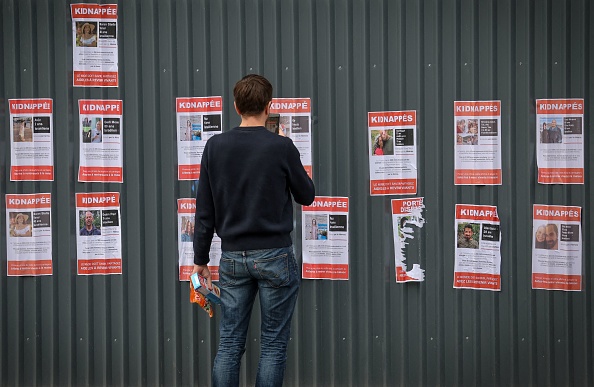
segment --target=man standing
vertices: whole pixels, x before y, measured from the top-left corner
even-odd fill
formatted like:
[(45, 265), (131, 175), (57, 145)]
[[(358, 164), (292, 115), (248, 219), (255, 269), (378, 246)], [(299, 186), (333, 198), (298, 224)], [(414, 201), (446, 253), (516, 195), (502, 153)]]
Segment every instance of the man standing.
[(210, 245), (215, 229), (221, 240), (222, 254), (219, 269), (219, 285), (221, 292), (220, 342), (213, 369), (213, 386), (239, 386), (240, 357), (244, 354), (247, 331), (255, 296), (259, 293), (261, 312), (261, 351), (255, 386), (281, 386), (283, 381), (291, 322), (300, 282), (290, 234), (293, 229), (293, 197), (298, 204), (309, 205), (314, 201), (315, 189), (300, 160), (300, 154), (290, 139), (270, 132), (264, 126), (269, 113), (272, 96), (272, 86), (266, 78), (252, 73), (237, 82), (233, 90), (235, 111), (242, 117), (240, 126), (213, 137), (206, 143), (201, 164), (199, 185), (197, 191), (194, 242), (194, 272), (204, 276), (211, 286), (211, 279), (208, 267)]
[(94, 225), (94, 216), (92, 212), (88, 210), (85, 214), (85, 227), (81, 228), (80, 233), (81, 236), (100, 235), (101, 235), (101, 233), (100, 229), (96, 228)]
[(558, 248), (558, 228), (556, 224), (547, 224), (546, 227), (545, 232), (546, 248), (552, 250), (557, 250)]
[(394, 155), (394, 146), (393, 137), (388, 134), (386, 130), (382, 130), (380, 133), (382, 141), (383, 141), (383, 154), (386, 155)]
[(458, 239), (458, 248), (469, 248), (476, 249), (480, 246), (478, 246), (478, 242), (473, 238), (473, 229), (471, 225), (469, 224), (465, 224), (463, 233), (462, 237)]

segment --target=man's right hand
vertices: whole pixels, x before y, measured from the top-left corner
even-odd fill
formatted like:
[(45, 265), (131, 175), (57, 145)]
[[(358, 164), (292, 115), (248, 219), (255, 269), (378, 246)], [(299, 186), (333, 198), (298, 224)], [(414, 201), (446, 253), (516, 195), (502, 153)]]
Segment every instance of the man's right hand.
[(212, 281), (210, 272), (207, 265), (198, 265), (194, 264), (194, 268), (192, 274), (197, 273), (201, 276), (205, 278), (207, 281), (207, 286), (209, 290), (212, 290)]

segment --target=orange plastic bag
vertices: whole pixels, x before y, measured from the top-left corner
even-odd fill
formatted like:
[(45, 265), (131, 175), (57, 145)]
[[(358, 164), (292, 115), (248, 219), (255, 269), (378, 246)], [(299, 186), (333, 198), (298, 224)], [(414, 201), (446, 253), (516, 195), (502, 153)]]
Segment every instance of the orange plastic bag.
[(212, 318), (214, 314), (214, 309), (210, 301), (205, 298), (205, 296), (195, 290), (191, 281), (190, 282), (190, 302), (195, 303), (197, 303), (203, 310), (207, 312), (210, 318)]

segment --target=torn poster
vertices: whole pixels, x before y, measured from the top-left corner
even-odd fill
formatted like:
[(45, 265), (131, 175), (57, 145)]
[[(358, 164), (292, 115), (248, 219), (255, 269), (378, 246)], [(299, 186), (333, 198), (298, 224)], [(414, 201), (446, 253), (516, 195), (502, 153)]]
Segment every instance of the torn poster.
[(424, 204), (423, 203), (424, 197), (417, 197), (419, 198), (395, 199), (391, 200), (394, 239), (396, 283), (416, 282), (420, 282), (424, 281), (425, 277), (424, 271), (418, 263), (414, 263), (411, 270), (407, 270), (407, 259), (413, 252), (406, 248), (408, 244), (407, 239), (414, 239), (416, 234), (418, 240), (420, 227), (421, 229), (425, 222), (423, 215)]

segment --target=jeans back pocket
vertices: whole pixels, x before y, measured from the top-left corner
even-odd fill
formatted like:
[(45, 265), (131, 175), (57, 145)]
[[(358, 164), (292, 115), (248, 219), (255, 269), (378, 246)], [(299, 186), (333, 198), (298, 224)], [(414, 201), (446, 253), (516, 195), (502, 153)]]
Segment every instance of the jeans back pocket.
[(288, 284), (290, 279), (289, 264), (289, 254), (284, 253), (280, 255), (268, 258), (258, 258), (254, 259), (254, 265), (258, 272), (262, 280), (265, 280), (272, 287), (276, 288), (284, 286)]
[(220, 287), (224, 287), (234, 285), (236, 281), (235, 270), (235, 261), (231, 258), (221, 257), (219, 265), (219, 283)]

